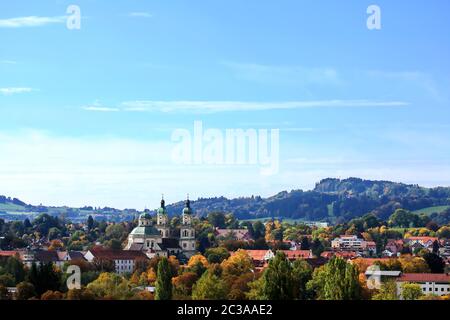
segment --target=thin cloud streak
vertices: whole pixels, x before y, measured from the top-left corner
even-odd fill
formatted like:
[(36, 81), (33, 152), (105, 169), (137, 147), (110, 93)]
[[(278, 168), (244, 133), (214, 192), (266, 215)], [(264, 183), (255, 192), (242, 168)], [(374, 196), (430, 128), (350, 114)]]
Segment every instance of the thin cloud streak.
[(390, 71), (372, 70), (368, 72), (368, 75), (373, 77), (385, 79), (392, 81), (398, 81), (411, 84), (416, 86), (421, 89), (425, 91), (432, 97), (436, 100), (440, 101), (442, 98), (441, 93), (435, 80), (430, 74), (418, 71)]
[(129, 12), (129, 17), (134, 17), (149, 18), (153, 17), (153, 15), (147, 12), (131, 12), (130, 14)]
[(58, 23), (64, 23), (68, 17), (64, 16), (48, 17), (33, 16), (28, 16), (24, 17), (20, 17), (5, 19), (0, 19), (0, 28), (12, 28), (31, 27), (35, 27)]
[(283, 85), (299, 85), (303, 86), (316, 85), (342, 85), (343, 81), (340, 76), (339, 72), (334, 68), (326, 67), (319, 67), (313, 68), (294, 65), (267, 65), (252, 63), (240, 63), (224, 61), (221, 64), (232, 71), (236, 77), (249, 81), (261, 83), (273, 83)]
[(105, 112), (118, 112), (121, 110), (117, 108), (106, 107), (90, 106), (87, 107), (83, 107), (84, 110), (88, 111)]
[(382, 101), (360, 100), (328, 100), (306, 101), (267, 102), (253, 102), (231, 101), (150, 101), (142, 100), (140, 101), (130, 101), (122, 103), (122, 110), (132, 112), (149, 112), (154, 111), (166, 113), (179, 112), (206, 113), (211, 113), (237, 111), (253, 111), (276, 110), (300, 109), (307, 108), (353, 108), (404, 107), (409, 105), (409, 102), (399, 101)]
[(8, 88), (0, 88), (0, 94), (5, 95), (3, 96), (8, 96), (16, 94), (27, 93), (34, 91), (32, 88), (20, 87), (10, 87)]

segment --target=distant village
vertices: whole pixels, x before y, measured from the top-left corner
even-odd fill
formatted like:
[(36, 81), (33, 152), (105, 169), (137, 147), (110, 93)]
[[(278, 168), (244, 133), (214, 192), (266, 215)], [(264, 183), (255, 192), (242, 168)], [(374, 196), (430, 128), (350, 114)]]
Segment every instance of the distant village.
[[(314, 275), (337, 259), (355, 270), (360, 291), (359, 298), (368, 299), (381, 296), (384, 283), (395, 284), (394, 295), (396, 299), (411, 299), (411, 293), (403, 294), (404, 287), (414, 285), (416, 297), (450, 298), (450, 227), (437, 225), (429, 220), (425, 226), (413, 228), (394, 227), (396, 219), (406, 219), (411, 213), (401, 209), (393, 213), (389, 222), (380, 221), (369, 215), (342, 225), (333, 226), (317, 223), (289, 223), (271, 219), (264, 221), (239, 221), (230, 214), (212, 213), (205, 218), (197, 218), (187, 198), (183, 211), (170, 219), (163, 199), (157, 212), (148, 211), (142, 214), (133, 223), (122, 222), (118, 223), (98, 222), (91, 217), (84, 223), (63, 223), (56, 218), (44, 215), (34, 221), (10, 222), (1, 221), (0, 286), (4, 299), (23, 299), (23, 283), (29, 284), (32, 298), (67, 298), (74, 291), (64, 288), (64, 270), (71, 265), (76, 265), (89, 274), (90, 279), (84, 279), (83, 287), (92, 299), (106, 298), (94, 290), (102, 277), (118, 277), (127, 282), (131, 292), (126, 298), (155, 299), (158, 284), (159, 262), (163, 259), (169, 261), (172, 271), (170, 277), (175, 298), (202, 298), (197, 293), (201, 279), (213, 271), (223, 277), (226, 289), (223, 298), (255, 299), (268, 297), (264, 290), (255, 286), (264, 280), (275, 259), (285, 260), (293, 271), (300, 263), (309, 273), (308, 286), (304, 283), (304, 292), (310, 293), (289, 298), (327, 299), (326, 294), (313, 293)], [(31, 274), (50, 265), (60, 278), (58, 285), (48, 286), (34, 283)], [(236, 269), (248, 261), (248, 267), (232, 277), (224, 276), (231, 264)], [(248, 284), (234, 283), (244, 276)], [(23, 273), (11, 270), (12, 266), (23, 268)], [(379, 283), (373, 286), (374, 276)]]

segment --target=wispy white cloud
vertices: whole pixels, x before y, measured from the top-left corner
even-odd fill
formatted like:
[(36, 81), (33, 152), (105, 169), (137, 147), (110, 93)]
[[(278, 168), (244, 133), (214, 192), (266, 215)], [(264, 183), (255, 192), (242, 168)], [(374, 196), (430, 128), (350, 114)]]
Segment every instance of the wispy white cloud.
[(12, 60), (0, 60), (0, 64), (17, 64), (17, 62)]
[(7, 88), (0, 88), (0, 94), (7, 96), (16, 94), (27, 93), (34, 91), (34, 89), (25, 87), (9, 87)]
[(119, 112), (120, 110), (119, 108), (113, 107), (103, 106), (99, 100), (96, 100), (95, 102), (89, 105), (85, 106), (84, 106), (81, 108), (87, 111), (102, 112)]
[(314, 132), (318, 130), (319, 129), (314, 128), (302, 127), (290, 127), (288, 128), (280, 128), (281, 131), (290, 132)]
[(372, 70), (368, 71), (368, 75), (374, 77), (394, 81), (398, 84), (399, 83), (404, 83), (415, 86), (422, 90), (426, 92), (432, 97), (437, 100), (441, 100), (442, 98), (436, 82), (430, 74), (424, 72), (416, 71), (392, 71)]
[(268, 65), (252, 63), (241, 63), (224, 61), (221, 64), (232, 70), (237, 78), (260, 83), (267, 83), (285, 85), (298, 85), (302, 86), (311, 85), (340, 85), (344, 83), (337, 70), (331, 67), (320, 67), (314, 68), (292, 65)]
[(128, 14), (130, 15), (128, 16), (133, 17), (150, 18), (154, 16), (150, 13), (146, 12), (132, 12)]
[(167, 113), (178, 112), (207, 113), (211, 113), (235, 111), (253, 111), (276, 110), (311, 108), (363, 108), (386, 107), (401, 107), (408, 106), (409, 102), (399, 101), (383, 101), (361, 100), (327, 100), (305, 101), (269, 102), (254, 102), (232, 101), (153, 101), (140, 100), (134, 101), (123, 102), (121, 106), (121, 111), (142, 112), (155, 111)]
[(59, 23), (64, 23), (68, 17), (64, 16), (47, 17), (39, 16), (27, 16), (25, 17), (19, 17), (4, 19), (0, 19), (0, 28), (10, 28), (31, 27), (35, 27)]
[(82, 108), (87, 111), (104, 112), (117, 112), (121, 110), (117, 108), (105, 107), (87, 106)]

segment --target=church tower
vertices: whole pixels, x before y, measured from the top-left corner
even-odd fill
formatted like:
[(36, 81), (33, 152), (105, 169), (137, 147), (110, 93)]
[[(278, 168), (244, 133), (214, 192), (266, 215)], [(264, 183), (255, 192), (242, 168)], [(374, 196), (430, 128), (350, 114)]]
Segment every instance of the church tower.
[(182, 214), (180, 233), (180, 246), (184, 254), (189, 258), (195, 254), (196, 250), (195, 232), (194, 228), (192, 224), (192, 210), (190, 207), (190, 201), (188, 197), (187, 199)]
[(169, 219), (166, 208), (165, 207), (165, 202), (163, 197), (161, 201), (161, 206), (157, 211), (157, 224), (156, 228), (158, 229), (161, 234), (162, 238), (169, 238), (170, 236), (170, 232)]

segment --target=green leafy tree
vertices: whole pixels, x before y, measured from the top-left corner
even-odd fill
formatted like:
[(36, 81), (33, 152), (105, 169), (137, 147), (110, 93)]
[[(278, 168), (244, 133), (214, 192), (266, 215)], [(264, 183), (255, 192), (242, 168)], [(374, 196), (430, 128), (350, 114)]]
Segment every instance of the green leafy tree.
[(260, 278), (249, 283), (249, 287), (250, 289), (248, 293), (246, 293), (246, 298), (250, 300), (268, 300), (268, 299), (265, 294), (264, 287), (264, 279), (265, 278), (261, 277)]
[(88, 292), (98, 298), (107, 299), (120, 300), (124, 300), (131, 299), (134, 295), (130, 288), (129, 282), (124, 278), (114, 273), (107, 273), (105, 272), (100, 274), (98, 278), (94, 281), (88, 284), (87, 288)]
[(372, 300), (398, 300), (397, 291), (397, 286), (395, 281), (387, 281), (383, 283), (382, 283), (381, 287), (378, 292), (374, 296), (373, 294)]
[(37, 217), (37, 218), (33, 220), (33, 225), (34, 229), (42, 235), (47, 236), (51, 228), (56, 228), (60, 229), (61, 227), (60, 222), (57, 217), (53, 217), (47, 214), (42, 214)]
[(95, 295), (88, 289), (85, 288), (81, 289), (72, 289), (67, 292), (66, 299), (69, 300), (95, 300)]
[(402, 289), (402, 296), (403, 300), (417, 300), (421, 298), (424, 295), (421, 288), (419, 284), (404, 282), (401, 287)]
[(428, 265), (431, 272), (432, 273), (444, 273), (445, 266), (445, 262), (441, 257), (434, 253), (427, 252), (422, 256)]
[(255, 222), (254, 222), (252, 226), (253, 228), (253, 238), (256, 240), (262, 238), (264, 238), (265, 234), (265, 228), (264, 224), (260, 221), (259, 220)]
[(227, 249), (223, 247), (218, 247), (216, 248), (210, 248), (206, 250), (204, 255), (207, 259), (210, 264), (213, 263), (220, 263), (224, 260), (230, 257), (230, 255)]
[(192, 296), (192, 288), (198, 279), (197, 274), (193, 272), (185, 272), (180, 275), (172, 279), (173, 288), (175, 299), (179, 297), (183, 298)]
[(89, 231), (93, 229), (94, 225), (94, 220), (92, 216), (90, 214), (87, 220), (87, 226)]
[(59, 239), (61, 236), (61, 230), (55, 227), (53, 227), (49, 229), (48, 234), (47, 236), (49, 240)]
[(33, 284), (37, 295), (41, 296), (44, 293), (49, 290), (56, 291), (60, 288), (61, 280), (60, 282), (61, 277), (60, 273), (55, 271), (52, 262), (50, 262), (45, 264), (41, 264), (37, 266), (33, 263), (28, 276), (28, 281)]
[(277, 252), (276, 257), (269, 261), (269, 266), (265, 271), (263, 275), (264, 281), (264, 296), (271, 300), (288, 300), (293, 298), (292, 268), (290, 263), (283, 252)]
[(9, 300), (9, 297), (7, 287), (3, 286), (5, 285), (0, 284), (0, 300)]
[(212, 226), (214, 227), (221, 228), (225, 228), (226, 226), (226, 218), (224, 213), (218, 212), (212, 212), (208, 214), (207, 219)]
[(358, 267), (348, 263), (343, 259), (334, 257), (324, 266), (315, 270), (311, 281), (309, 281), (307, 286), (309, 290), (313, 290), (316, 294), (317, 299), (324, 300), (357, 300), (361, 298), (361, 287), (359, 281)]
[(303, 237), (301, 241), (301, 250), (309, 250), (310, 248), (310, 246), (309, 241), (307, 237)]
[(441, 238), (450, 239), (450, 227), (448, 226), (443, 226), (437, 231), (437, 235)]
[(27, 218), (26, 218), (23, 223), (25, 229), (29, 229), (32, 228), (32, 225), (29, 219)]
[(22, 282), (17, 285), (17, 289), (16, 298), (19, 300), (27, 300), (35, 296), (36, 294), (34, 286), (31, 283), (27, 282)]
[(171, 300), (172, 296), (172, 280), (171, 282), (172, 276), (170, 266), (167, 258), (163, 257), (158, 263), (157, 272), (156, 289), (155, 300)]
[(120, 240), (116, 239), (112, 239), (107, 242), (107, 247), (111, 248), (113, 250), (121, 250), (122, 248), (122, 244)]
[(418, 227), (419, 223), (419, 216), (408, 211), (403, 209), (398, 209), (390, 216), (389, 221), (390, 226), (405, 228), (414, 227)]
[(313, 255), (317, 257), (320, 257), (321, 253), (325, 250), (325, 248), (322, 243), (318, 238), (317, 238), (312, 241), (311, 248)]
[(0, 285), (2, 285), (6, 287), (11, 287), (15, 286), (16, 283), (14, 278), (13, 275), (9, 274), (10, 273), (7, 273), (0, 275)]
[(294, 261), (292, 268), (292, 272), (293, 294), (293, 298), (303, 300), (308, 298), (308, 295), (306, 286), (308, 282), (312, 279), (312, 275), (313, 271), (311, 266), (304, 260), (299, 259), (299, 260)]
[(108, 239), (114, 239), (119, 240), (121, 241), (126, 235), (127, 234), (125, 228), (122, 224), (112, 224), (107, 227), (105, 231), (105, 234)]
[(192, 299), (197, 300), (223, 300), (227, 298), (227, 286), (225, 282), (220, 278), (212, 272), (208, 270), (202, 276), (193, 287), (192, 294)]

